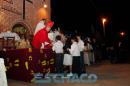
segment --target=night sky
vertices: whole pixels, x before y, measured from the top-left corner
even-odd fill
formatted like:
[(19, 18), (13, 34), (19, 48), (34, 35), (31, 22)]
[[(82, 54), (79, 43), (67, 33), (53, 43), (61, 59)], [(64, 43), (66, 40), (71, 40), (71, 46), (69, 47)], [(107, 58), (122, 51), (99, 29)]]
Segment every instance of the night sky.
[(102, 16), (106, 16), (109, 17), (110, 20), (112, 13), (112, 0), (82, 0), (82, 2), (77, 0), (52, 0), (52, 20), (55, 21), (56, 25), (62, 27), (63, 29), (70, 30), (76, 30), (74, 29), (85, 31), (83, 30), (88, 31), (90, 28), (92, 23), (94, 26), (98, 24), (95, 23), (99, 23), (99, 26), (101, 22), (99, 18)]
[(111, 0), (50, 0), (52, 1), (51, 5), (52, 9), (52, 17), (51, 17), (54, 22), (55, 22), (55, 26), (59, 26), (62, 29), (72, 31), (78, 30), (77, 31), (82, 33), (89, 34), (92, 32), (91, 26), (93, 25), (95, 31), (99, 31), (102, 32), (102, 28), (103, 28), (101, 20), (102, 16), (103, 17), (107, 18), (106, 26), (105, 27), (106, 31), (106, 35), (110, 38), (113, 38), (114, 34), (115, 36), (119, 35), (120, 30), (121, 31), (125, 31), (128, 35), (128, 30), (130, 26), (129, 21), (129, 11), (128, 13), (129, 6), (128, 2), (124, 1), (118, 1), (118, 2)]

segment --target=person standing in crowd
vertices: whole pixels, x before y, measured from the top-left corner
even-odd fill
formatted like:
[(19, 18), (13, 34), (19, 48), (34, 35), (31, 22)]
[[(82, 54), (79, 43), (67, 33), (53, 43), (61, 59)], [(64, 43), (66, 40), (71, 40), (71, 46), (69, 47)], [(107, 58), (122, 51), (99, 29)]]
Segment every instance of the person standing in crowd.
[(71, 55), (72, 55), (73, 59), (72, 63), (73, 61), (72, 66), (72, 72), (74, 73), (78, 73), (76, 74), (80, 75), (82, 70), (81, 69), (81, 65), (80, 56), (80, 52), (78, 44), (78, 41), (76, 37), (72, 37), (71, 41), (72, 43), (72, 44), (70, 49), (67, 50), (69, 50)]
[(65, 46), (66, 39), (65, 35), (63, 31), (60, 31), (61, 40)]
[[(66, 50), (71, 47), (71, 39), (68, 37), (66, 41), (65, 45), (63, 49), (64, 49), (64, 58), (63, 62), (65, 73), (66, 71), (66, 67), (69, 66), (69, 74), (66, 75), (68, 76), (72, 76), (73, 75), (72, 72), (72, 55), (71, 55), (69, 50)], [(67, 72), (68, 72), (68, 71), (67, 70)]]
[(56, 64), (55, 62), (56, 68), (56, 72), (59, 73), (63, 73), (63, 44), (61, 40), (61, 36), (59, 35), (57, 36), (56, 37), (56, 41), (53, 45), (52, 50), (53, 48), (53, 52), (54, 50), (56, 54)]
[(101, 54), (100, 45), (94, 37), (92, 40), (92, 44), (94, 53), (95, 63), (97, 63), (101, 62), (101, 56), (102, 58)]
[(84, 43), (82, 39), (81, 41), (81, 37), (82, 36), (78, 35), (76, 36), (78, 40), (78, 44), (80, 52), (80, 56), (81, 66), (82, 72), (85, 72), (85, 68), (84, 59), (84, 52), (83, 54), (84, 48)]
[(88, 66), (92, 64), (91, 63), (93, 64), (95, 61), (94, 57), (93, 48), (91, 44), (91, 42), (89, 38), (88, 37), (85, 41), (84, 55), (84, 63), (88, 65)]
[(51, 48), (52, 45), (48, 37), (48, 33), (53, 25), (54, 25), (54, 22), (50, 21), (49, 21), (46, 26), (47, 27), (43, 28), (35, 34), (33, 39), (32, 44), (34, 47), (35, 48), (41, 49), (39, 48), (44, 49)]
[(37, 32), (44, 28), (45, 28), (46, 20), (47, 19), (42, 19), (41, 22), (40, 20), (36, 26), (36, 28), (34, 34), (35, 36)]

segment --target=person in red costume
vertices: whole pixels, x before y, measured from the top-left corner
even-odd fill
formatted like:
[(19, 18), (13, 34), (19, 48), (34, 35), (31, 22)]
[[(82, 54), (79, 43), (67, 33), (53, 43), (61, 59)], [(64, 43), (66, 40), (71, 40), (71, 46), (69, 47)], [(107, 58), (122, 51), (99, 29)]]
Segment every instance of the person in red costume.
[(48, 33), (53, 25), (54, 25), (54, 22), (50, 21), (49, 21), (46, 26), (47, 27), (45, 27), (39, 31), (35, 34), (33, 39), (32, 44), (34, 47), (35, 48), (40, 49), (44, 49), (51, 48), (51, 42), (48, 37)]

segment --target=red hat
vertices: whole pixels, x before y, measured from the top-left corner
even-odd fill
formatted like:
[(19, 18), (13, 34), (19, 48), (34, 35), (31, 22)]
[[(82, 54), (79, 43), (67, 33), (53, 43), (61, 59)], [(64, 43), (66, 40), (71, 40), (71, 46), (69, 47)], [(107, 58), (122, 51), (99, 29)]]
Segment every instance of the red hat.
[(51, 27), (55, 24), (54, 23), (53, 21), (49, 21), (47, 24), (47, 28), (48, 26)]

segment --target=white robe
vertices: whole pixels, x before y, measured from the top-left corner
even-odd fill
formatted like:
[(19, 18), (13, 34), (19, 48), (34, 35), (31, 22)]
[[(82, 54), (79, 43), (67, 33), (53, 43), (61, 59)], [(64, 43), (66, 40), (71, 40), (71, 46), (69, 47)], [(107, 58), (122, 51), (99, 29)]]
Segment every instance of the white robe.
[(8, 86), (7, 83), (6, 72), (5, 74), (6, 70), (4, 63), (4, 59), (0, 58), (0, 86)]
[(84, 52), (84, 63), (90, 65), (90, 62), (94, 62), (93, 63), (95, 62), (94, 53), (89, 51), (90, 52), (85, 52), (88, 50), (93, 50), (93, 49), (92, 45), (88, 43), (86, 47), (85, 45)]
[(44, 28), (45, 28), (45, 26), (44, 21), (40, 21), (37, 25), (35, 30), (34, 35), (39, 31)]

